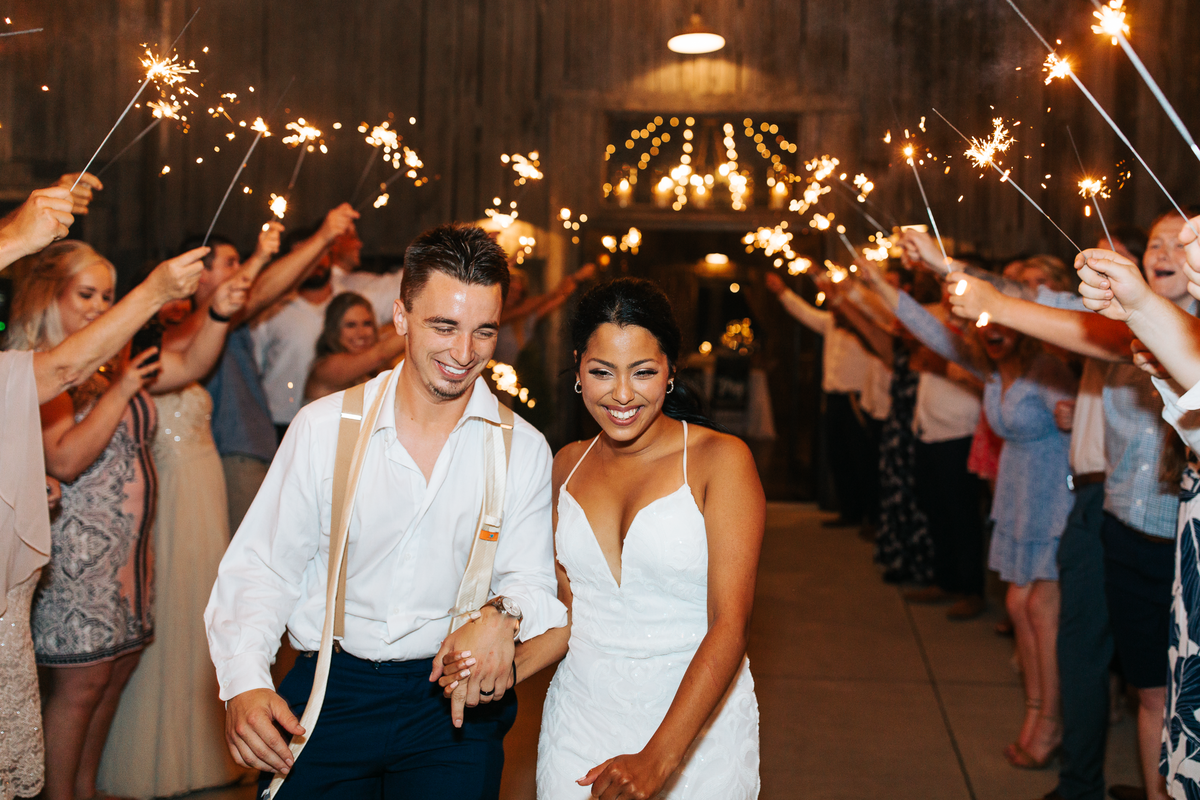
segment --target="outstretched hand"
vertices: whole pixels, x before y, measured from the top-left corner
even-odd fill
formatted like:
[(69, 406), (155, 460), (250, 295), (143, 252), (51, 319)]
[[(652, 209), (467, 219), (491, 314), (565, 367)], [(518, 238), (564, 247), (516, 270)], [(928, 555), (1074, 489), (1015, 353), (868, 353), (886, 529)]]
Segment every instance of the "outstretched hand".
[(249, 275), (239, 271), (219, 285), (212, 300), (212, 308), (215, 313), (224, 317), (232, 317), (246, 305), (252, 280)]
[(93, 198), (93, 192), (104, 189), (102, 182), (96, 176), (86, 172), (64, 174), (54, 186), (67, 188), (71, 193), (71, 199), (73, 203), (72, 214), (78, 216), (89, 214), (88, 207)]
[(1184, 266), (1184, 271), (1189, 281), (1187, 289), (1193, 298), (1200, 300), (1200, 235), (1196, 232), (1200, 230), (1200, 215), (1191, 219), (1183, 228), (1178, 237), (1180, 243), (1185, 245), (1186, 262)]
[(946, 283), (950, 287), (949, 302), (954, 315), (977, 322), (983, 313), (993, 314), (1004, 296), (991, 283), (962, 272), (954, 272), (947, 276)]
[(161, 304), (189, 297), (196, 291), (203, 268), (202, 258), (209, 253), (209, 247), (200, 247), (189, 251), (159, 264), (151, 273), (146, 282), (151, 290), (155, 292)]
[(277, 254), (281, 246), (281, 236), (285, 229), (284, 225), (277, 220), (272, 220), (264, 224), (257, 239), (256, 248), (252, 258), (264, 262), (268, 261)]
[(591, 796), (603, 800), (647, 800), (657, 795), (673, 770), (660, 760), (643, 751), (636, 754), (624, 754), (608, 760), (590, 770), (585, 776), (577, 781), (581, 786), (591, 786)]
[(1088, 249), (1078, 254), (1074, 264), (1081, 281), (1079, 290), (1086, 307), (1116, 321), (1128, 321), (1132, 315), (1154, 297), (1139, 268), (1132, 262), (1120, 255), (1109, 250), (1099, 249)]
[(359, 218), (360, 214), (348, 203), (342, 203), (328, 212), (318, 232), (328, 245), (336, 239), (354, 229), (354, 220)]
[(909, 229), (902, 232), (900, 243), (904, 252), (905, 267), (916, 263), (923, 264), (943, 276), (947, 273), (948, 267), (936, 239), (928, 233), (914, 229)]
[(64, 187), (56, 186), (34, 191), (18, 209), (5, 220), (0, 230), (0, 248), (4, 253), (4, 261), (0, 262), (0, 269), (20, 258), (40, 251), (52, 243), (66, 236), (74, 220), (70, 192)]
[(1171, 376), (1149, 349), (1139, 340), (1135, 338), (1131, 342), (1132, 360), (1135, 365), (1152, 376), (1170, 380)]

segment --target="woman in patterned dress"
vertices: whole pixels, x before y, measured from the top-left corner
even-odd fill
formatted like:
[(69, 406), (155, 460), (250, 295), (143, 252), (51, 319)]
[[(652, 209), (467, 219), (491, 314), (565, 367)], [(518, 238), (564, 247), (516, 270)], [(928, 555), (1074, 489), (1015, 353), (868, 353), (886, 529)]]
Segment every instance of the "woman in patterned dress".
[[(151, 529), (156, 498), (156, 478), (150, 448), (156, 424), (155, 408), (144, 387), (153, 381), (166, 390), (184, 385), (211, 369), (223, 345), (227, 324), (211, 316), (187, 353), (158, 353), (155, 347), (102, 367), (81, 385), (43, 404), (41, 413), (47, 473), (62, 481), (62, 512), (52, 527), (51, 559), (33, 603), (32, 630), (38, 664), (45, 667), (46, 799), (70, 800), (95, 796), (95, 777), (107, 734), (123, 687), (136, 666), (142, 648), (153, 638)], [(88, 325), (112, 305), (116, 276), (114, 267), (83, 242), (62, 241), (42, 251), (24, 275), (14, 296), (12, 344), (17, 349), (47, 350)], [(244, 302), (244, 289), (229, 285), (218, 302), (218, 313), (227, 316)]]

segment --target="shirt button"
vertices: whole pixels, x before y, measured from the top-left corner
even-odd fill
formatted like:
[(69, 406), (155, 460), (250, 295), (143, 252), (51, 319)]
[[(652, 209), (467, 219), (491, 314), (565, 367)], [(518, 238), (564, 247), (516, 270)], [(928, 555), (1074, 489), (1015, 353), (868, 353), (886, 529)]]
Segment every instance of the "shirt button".
[(1145, 431), (1146, 434), (1153, 434), (1154, 432), (1154, 428), (1152, 427), (1148, 427)]
[(1135, 501), (1135, 505), (1140, 506), (1143, 504), (1143, 500), (1139, 499)]
[(1146, 471), (1150, 468), (1148, 464), (1144, 464), (1140, 467), (1141, 471)]

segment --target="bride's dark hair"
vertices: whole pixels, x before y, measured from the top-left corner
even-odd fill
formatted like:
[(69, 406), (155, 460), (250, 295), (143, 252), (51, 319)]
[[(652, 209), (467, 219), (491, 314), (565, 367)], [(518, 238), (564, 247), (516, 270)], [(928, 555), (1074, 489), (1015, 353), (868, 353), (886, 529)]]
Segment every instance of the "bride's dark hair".
[(650, 332), (667, 358), (675, 388), (665, 396), (663, 411), (669, 417), (721, 431), (725, 430), (703, 414), (695, 390), (676, 376), (676, 367), (682, 337), (669, 300), (663, 291), (650, 281), (636, 278), (619, 278), (592, 288), (580, 300), (571, 322), (571, 335), (575, 356), (575, 367), (578, 372), (582, 356), (592, 336), (602, 324), (611, 323), (620, 327), (639, 326)]

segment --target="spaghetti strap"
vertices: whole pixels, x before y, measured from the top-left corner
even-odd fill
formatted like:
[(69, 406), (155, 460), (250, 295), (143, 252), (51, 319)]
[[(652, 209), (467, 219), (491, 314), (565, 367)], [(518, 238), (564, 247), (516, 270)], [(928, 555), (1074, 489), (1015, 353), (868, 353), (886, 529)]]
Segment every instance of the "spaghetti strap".
[(687, 471), (687, 455), (688, 433), (688, 424), (686, 420), (683, 421), (684, 435), (683, 458), (683, 469), (684, 485), (688, 486)]
[(565, 488), (581, 464), (600, 437), (601, 436), (597, 435), (574, 466), (561, 486)]

